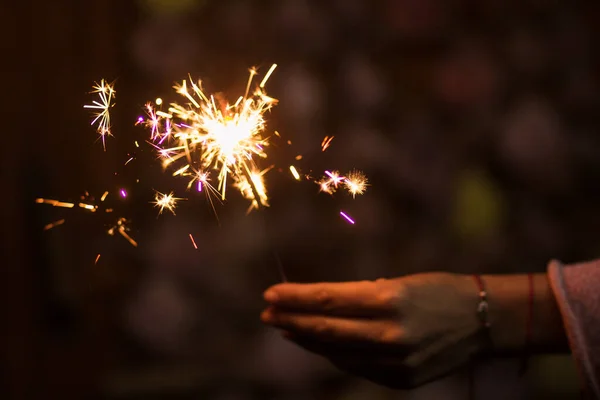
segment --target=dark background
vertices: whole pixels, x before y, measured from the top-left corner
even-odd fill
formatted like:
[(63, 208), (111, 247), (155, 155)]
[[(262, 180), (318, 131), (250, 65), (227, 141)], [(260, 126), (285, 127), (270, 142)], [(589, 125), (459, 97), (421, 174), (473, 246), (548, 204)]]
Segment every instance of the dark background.
[[(426, 0), (250, 1), (237, 0), (41, 1), (3, 1), (0, 10), (2, 44), (1, 130), (2, 134), (2, 317), (0, 396), (7, 399), (180, 399), (464, 399), (468, 393), (466, 371), (413, 392), (394, 392), (339, 373), (320, 359), (292, 346), (259, 323), (262, 290), (278, 280), (270, 249), (278, 250), (291, 281), (376, 279), (432, 270), (472, 273), (542, 272), (551, 257), (568, 262), (598, 257), (600, 142), (598, 128), (600, 7), (595, 2)], [(269, 82), (269, 93), (281, 101), (269, 117), (269, 126), (294, 142), (294, 152), (284, 145), (271, 150), (273, 161), (282, 164), (284, 173), (270, 172), (267, 178), (272, 208), (245, 216), (247, 202), (232, 194), (226, 205), (217, 205), (218, 221), (203, 198), (185, 192), (185, 182), (164, 175), (152, 152), (134, 149), (132, 143), (148, 134), (133, 124), (146, 100), (170, 97), (172, 84), (190, 74), (203, 78), (208, 87), (235, 99), (244, 86), (249, 66), (257, 66), (264, 73), (273, 62), (280, 65)], [(566, 357), (535, 357), (525, 378), (517, 378), (517, 360), (500, 360), (477, 366), (474, 373), (476, 398), (573, 398), (579, 390), (570, 358)], [(303, 153), (302, 169), (359, 168), (366, 172), (372, 185), (360, 199), (319, 194), (316, 185), (293, 183), (285, 169), (287, 158)], [(131, 220), (137, 250), (121, 238), (105, 235), (107, 220), (88, 213), (35, 205), (37, 196), (75, 201), (85, 190), (96, 196), (125, 187), (131, 196), (110, 204)], [(112, 113), (115, 138), (108, 139), (105, 153), (82, 106), (89, 101), (91, 84), (103, 78), (116, 80), (117, 104)], [(172, 215), (157, 216), (150, 203), (153, 190), (175, 190), (189, 199)], [(358, 220), (352, 228), (338, 217), (341, 207)], [(320, 143), (324, 135), (335, 136), (329, 151), (320, 153)], [(43, 232), (45, 224), (66, 217), (65, 225)], [(199, 249), (192, 248), (188, 234), (194, 233)], [(132, 151), (137, 159), (124, 166)]]

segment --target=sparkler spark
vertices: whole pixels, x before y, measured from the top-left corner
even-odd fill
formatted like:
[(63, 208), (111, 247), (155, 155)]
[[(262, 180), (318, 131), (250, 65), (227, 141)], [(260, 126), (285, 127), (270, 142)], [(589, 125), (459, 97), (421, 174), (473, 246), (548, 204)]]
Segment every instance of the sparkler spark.
[(59, 226), (65, 223), (65, 219), (61, 219), (49, 224), (48, 224), (44, 226), (44, 231), (46, 231), (52, 229), (57, 226)]
[(355, 224), (355, 221), (345, 213), (342, 211), (340, 211), (340, 215), (345, 219), (351, 224)]
[(59, 200), (50, 199), (38, 198), (37, 200), (36, 198), (36, 203), (41, 204), (49, 204), (55, 207), (73, 208), (76, 205), (73, 203), (65, 202), (57, 201)]
[(107, 83), (103, 78), (100, 83), (95, 83), (95, 84), (91, 93), (98, 94), (98, 100), (93, 100), (91, 105), (84, 105), (84, 108), (98, 110), (94, 112), (94, 118), (91, 123), (91, 125), (98, 124), (96, 129), (102, 140), (104, 149), (106, 151), (106, 144), (105, 142), (106, 136), (112, 136), (110, 117), (110, 108), (114, 106), (113, 101), (116, 95), (116, 92), (112, 83)]
[(196, 243), (192, 234), (190, 232), (189, 237), (193, 245), (196, 250), (198, 249), (198, 247)]
[(132, 246), (137, 247), (137, 243), (128, 233), (130, 229), (128, 226), (129, 220), (123, 217), (122, 217), (117, 220), (115, 225), (114, 225), (106, 231), (110, 236), (114, 236), (115, 232), (117, 232), (123, 236)]
[[(104, 208), (100, 209), (98, 204), (96, 204), (93, 197), (87, 192), (83, 195), (80, 202), (76, 204), (75, 203), (65, 202), (53, 199), (38, 198), (34, 201), (38, 204), (46, 204), (55, 207), (74, 209), (76, 205), (81, 209), (95, 214), (98, 210), (103, 210), (105, 215), (113, 212), (113, 208)], [(112, 225), (107, 231), (108, 234), (112, 236), (116, 232), (120, 233), (125, 238), (134, 246), (137, 246), (137, 242), (127, 233), (129, 229), (127, 225), (129, 222), (126, 218), (122, 217), (117, 219), (116, 223)], [(45, 231), (52, 229), (65, 223), (66, 219), (64, 218), (48, 224), (43, 227)], [(103, 203), (110, 192), (105, 191), (100, 198), (100, 202)]]
[(173, 191), (168, 194), (163, 193), (156, 191), (155, 200), (154, 202), (155, 206), (159, 208), (159, 216), (165, 208), (175, 215), (175, 210), (177, 202), (182, 199), (174, 197)]
[(350, 172), (344, 180), (344, 184), (349, 192), (354, 198), (358, 193), (359, 195), (364, 193), (368, 184), (367, 185), (368, 180), (363, 172), (355, 170)]
[(326, 176), (316, 183), (318, 183), (321, 191), (326, 193), (331, 194), (335, 193), (340, 185), (343, 183), (345, 178), (337, 171), (325, 171)]
[[(221, 200), (225, 200), (228, 180), (251, 202), (251, 209), (268, 205), (268, 198), (262, 177), (265, 171), (260, 171), (255, 160), (268, 157), (265, 149), (269, 144), (269, 138), (264, 135), (266, 124), (264, 114), (276, 104), (277, 100), (268, 96), (263, 88), (277, 65), (273, 64), (254, 92), (250, 92), (253, 78), (257, 73), (256, 69), (251, 69), (245, 92), (233, 105), (219, 100), (217, 96), (208, 94), (203, 91), (201, 82), (185, 81), (174, 87), (177, 93), (187, 99), (185, 104), (171, 103), (167, 113), (156, 111), (150, 103), (145, 107), (148, 119), (145, 123), (151, 130), (151, 139), (157, 149), (165, 167), (175, 164), (184, 163), (177, 166), (174, 175), (191, 176), (191, 184), (198, 183), (199, 192), (210, 182), (207, 174), (200, 177), (198, 171), (203, 171), (216, 170), (216, 191), (220, 194)], [(164, 138), (168, 136), (176, 142), (171, 145), (163, 147)]]
[(293, 176), (296, 180), (300, 180), (301, 178), (298, 172), (294, 166), (292, 164), (289, 168)]
[(335, 193), (343, 185), (353, 197), (354, 199), (356, 195), (364, 194), (368, 185), (368, 181), (364, 173), (357, 170), (353, 170), (346, 175), (348, 176), (341, 176), (338, 171), (325, 171), (325, 177), (316, 182), (320, 187), (320, 191), (330, 194)]
[(325, 152), (328, 147), (329, 147), (331, 143), (334, 138), (334, 136), (325, 136), (321, 144), (322, 151)]
[(235, 187), (239, 189), (243, 197), (251, 201), (251, 205), (248, 209), (248, 213), (253, 209), (258, 209), (262, 206), (268, 206), (268, 198), (263, 176), (273, 167), (270, 167), (260, 172), (254, 171), (245, 175), (240, 176), (234, 184)]

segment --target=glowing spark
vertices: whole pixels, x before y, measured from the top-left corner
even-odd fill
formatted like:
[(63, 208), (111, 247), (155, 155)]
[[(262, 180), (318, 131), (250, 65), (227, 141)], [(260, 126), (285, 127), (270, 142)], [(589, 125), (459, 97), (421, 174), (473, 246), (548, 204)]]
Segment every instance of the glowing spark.
[(101, 254), (98, 254), (95, 260), (94, 264), (97, 264), (101, 256)]
[[(151, 129), (151, 140), (153, 140), (159, 136), (160, 121), (159, 117), (155, 111), (153, 106), (149, 102), (146, 105), (146, 112), (148, 116), (148, 119), (145, 124)], [(144, 120), (141, 116), (138, 120), (138, 124), (144, 122)]]
[(156, 105), (160, 106), (161, 104), (162, 106), (163, 100), (161, 98), (157, 98), (155, 101)]
[(169, 119), (173, 117), (172, 114), (170, 114), (160, 111), (156, 111), (156, 115), (159, 116), (163, 118), (167, 118)]
[(198, 246), (197, 246), (195, 241), (194, 238), (190, 232), (189, 236), (191, 241), (193, 245), (196, 250), (198, 249)]
[(61, 219), (61, 220), (56, 221), (52, 223), (48, 224), (44, 226), (44, 231), (46, 231), (55, 228), (53, 227), (59, 226), (65, 223), (65, 219)]
[(354, 170), (349, 172), (346, 177), (340, 175), (338, 171), (325, 171), (325, 177), (315, 183), (320, 185), (320, 190), (326, 193), (331, 194), (335, 193), (342, 184), (354, 198), (357, 194), (359, 195), (364, 193), (368, 184), (367, 176), (360, 171)]
[(82, 203), (78, 203), (79, 207), (94, 212), (96, 211), (96, 206), (91, 204)]
[(181, 175), (190, 168), (190, 165), (188, 164), (173, 173), (173, 176)]
[(260, 88), (264, 88), (264, 87), (266, 84), (272, 73), (273, 73), (277, 66), (277, 64), (273, 64), (270, 68), (267, 73), (264, 77), (259, 86)]
[[(253, 204), (252, 208), (267, 205), (267, 197), (262, 178), (255, 182), (258, 169), (255, 160), (267, 157), (265, 149), (269, 144), (268, 138), (263, 135), (266, 125), (264, 115), (278, 101), (266, 95), (264, 85), (276, 67), (275, 63), (254, 92), (250, 92), (253, 78), (257, 73), (255, 69), (251, 69), (245, 92), (233, 105), (220, 100), (220, 96), (205, 94), (199, 81), (185, 81), (174, 87), (177, 93), (185, 97), (188, 104), (171, 103), (167, 113), (162, 113), (147, 105), (147, 113), (152, 121), (146, 124), (151, 130), (152, 145), (157, 148), (164, 167), (180, 162), (173, 174), (191, 177), (190, 185), (197, 183), (199, 192), (207, 185), (207, 175), (203, 179), (198, 173), (189, 171), (218, 171), (215, 179), (216, 191), (220, 194), (221, 200), (225, 200), (228, 179)], [(177, 143), (163, 147), (163, 141), (167, 136)], [(160, 132), (164, 121), (165, 132)]]
[(199, 171), (196, 174), (196, 179), (198, 183), (197, 188), (198, 192), (202, 192), (205, 186), (210, 186), (209, 181), (209, 172)]
[(251, 200), (251, 204), (248, 210), (249, 213), (253, 209), (258, 209), (262, 206), (268, 206), (268, 198), (264, 182), (263, 175), (273, 167), (271, 167), (259, 172), (254, 171), (250, 172), (246, 175), (242, 175), (236, 182), (234, 185), (239, 189), (245, 199)]
[(166, 209), (170, 211), (175, 215), (174, 210), (178, 201), (182, 199), (178, 198), (175, 198), (173, 192), (166, 194), (157, 191), (155, 198), (155, 203), (154, 201), (155, 206), (160, 208), (159, 215), (162, 214), (163, 210)]
[(134, 159), (134, 157), (129, 158), (127, 161), (126, 161), (124, 165), (126, 165)]
[(121, 197), (126, 198), (127, 196), (127, 191), (126, 193), (125, 189), (121, 189), (120, 192)]
[[(48, 204), (57, 207), (74, 208), (77, 204), (78, 207), (91, 212), (94, 213), (100, 209), (98, 205), (93, 203), (93, 199), (88, 192), (81, 196), (81, 202), (77, 203), (67, 203), (56, 200), (39, 198), (35, 200), (37, 204)], [(137, 246), (137, 242), (128, 234), (129, 229), (127, 225), (130, 222), (124, 217), (117, 219), (116, 223), (107, 230), (107, 234), (113, 236), (117, 232), (125, 238), (128, 242), (134, 246)], [(65, 219), (62, 219), (49, 224), (44, 227), (44, 230), (49, 230), (65, 223)], [(105, 191), (99, 200), (103, 203), (109, 193), (108, 191)], [(113, 208), (104, 208), (105, 213), (109, 213), (113, 212)], [(125, 196), (126, 194), (122, 188), (120, 193)]]
[(292, 174), (296, 180), (300, 180), (301, 179), (299, 174), (295, 167), (292, 165), (289, 167)]
[(338, 171), (334, 171), (330, 172), (331, 171), (325, 171), (325, 173), (330, 179), (332, 185), (336, 188), (346, 179), (344, 177), (340, 175)]
[(135, 146), (139, 148), (139, 145), (137, 141), (134, 141)]
[(344, 218), (351, 224), (355, 224), (355, 221), (351, 218), (345, 213), (342, 211), (340, 211), (340, 215)]
[(299, 160), (298, 161), (302, 159), (304, 157), (301, 155), (297, 155), (295, 158), (295, 160)]
[(344, 184), (351, 195), (352, 194), (353, 198), (358, 194), (363, 194), (366, 189), (368, 180), (364, 174), (360, 171), (355, 170), (349, 173), (347, 177), (344, 180)]
[(55, 207), (73, 208), (76, 205), (73, 203), (62, 202), (57, 200), (49, 199), (38, 198), (37, 200), (36, 198), (36, 203), (41, 204), (49, 204)]
[(126, 218), (122, 217), (117, 220), (115, 225), (108, 229), (107, 233), (114, 237), (115, 231), (122, 235), (132, 246), (137, 247), (137, 242), (127, 233), (129, 229), (127, 225), (130, 222)]
[(320, 186), (321, 191), (326, 193), (331, 194), (335, 193), (340, 185), (344, 182), (345, 178), (340, 175), (338, 171), (325, 171), (326, 176), (316, 183)]
[(321, 144), (321, 147), (323, 152), (329, 147), (331, 143), (334, 138), (334, 136), (328, 137), (330, 136), (325, 136)]
[(97, 131), (102, 140), (104, 149), (106, 150), (106, 145), (105, 140), (106, 136), (112, 136), (111, 129), (110, 115), (109, 110), (114, 105), (112, 102), (116, 94), (113, 84), (107, 83), (103, 78), (99, 84), (96, 82), (91, 93), (97, 93), (100, 100), (95, 100), (89, 105), (84, 105), (84, 108), (97, 110), (94, 114), (94, 118), (92, 121), (91, 125), (97, 124)]

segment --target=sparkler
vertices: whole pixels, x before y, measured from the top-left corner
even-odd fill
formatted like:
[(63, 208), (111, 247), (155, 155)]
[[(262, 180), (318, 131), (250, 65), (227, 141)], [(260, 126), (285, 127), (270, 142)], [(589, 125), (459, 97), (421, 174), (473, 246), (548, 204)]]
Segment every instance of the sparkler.
[[(184, 99), (181, 103), (174, 102), (167, 105), (160, 97), (145, 105), (145, 117), (139, 117), (136, 124), (144, 124), (150, 131), (149, 144), (155, 148), (164, 168), (172, 169), (172, 175), (184, 177), (189, 180), (188, 189), (195, 187), (198, 192), (204, 192), (214, 209), (213, 198), (224, 202), (228, 187), (236, 188), (245, 199), (250, 201), (248, 212), (269, 207), (269, 198), (265, 180), (266, 175), (273, 167), (264, 168), (258, 161), (267, 159), (271, 136), (266, 134), (266, 115), (279, 100), (267, 95), (265, 87), (269, 78), (278, 65), (274, 63), (257, 86), (252, 90), (253, 82), (258, 73), (256, 69), (251, 69), (244, 93), (233, 103), (227, 103), (221, 96), (205, 93), (201, 81), (185, 80), (174, 87), (176, 93)], [(116, 93), (114, 85), (103, 80), (95, 84), (92, 92), (99, 97), (83, 108), (94, 110), (91, 125), (95, 125), (106, 152), (106, 136), (112, 136), (110, 113)], [(368, 185), (366, 176), (362, 172), (354, 170), (342, 176), (338, 171), (325, 171), (323, 178), (316, 182), (322, 191), (331, 194), (340, 189), (346, 189), (353, 197), (364, 193)], [(36, 203), (72, 209), (79, 208), (87, 212), (112, 213), (112, 208), (102, 208), (86, 193), (79, 202), (67, 202), (51, 199), (37, 199)], [(173, 191), (163, 193), (156, 191), (153, 203), (160, 216), (165, 209), (175, 215), (177, 202), (184, 199), (176, 197)], [(134, 246), (138, 243), (130, 236), (129, 220), (121, 215), (105, 232), (112, 236), (119, 234)], [(302, 176), (309, 180), (313, 179), (308, 174), (301, 175), (294, 165), (290, 165), (289, 169), (294, 179), (301, 182)], [(324, 153), (330, 146), (334, 137), (326, 136), (321, 143), (321, 149)], [(65, 218), (45, 225), (44, 230), (49, 230), (65, 223)], [(286, 280), (278, 255), (274, 252), (282, 278)], [(356, 222), (343, 211), (339, 214), (350, 223)], [(119, 189), (118, 194), (122, 198), (129, 197), (126, 189)], [(194, 248), (199, 249), (191, 233), (190, 239)], [(136, 157), (128, 154), (126, 166)], [(107, 190), (100, 199), (102, 203), (109, 194)], [(299, 153), (294, 159), (299, 162), (303, 157)], [(274, 131), (273, 136), (280, 138), (279, 132)], [(139, 148), (141, 144), (134, 140), (135, 147)], [(287, 139), (288, 146), (293, 143)], [(99, 253), (95, 262), (101, 257)]]
[(92, 105), (84, 105), (84, 108), (98, 110), (94, 112), (94, 118), (91, 123), (91, 125), (97, 124), (97, 132), (102, 139), (104, 150), (106, 150), (106, 144), (105, 142), (106, 136), (112, 136), (111, 130), (110, 113), (110, 108), (114, 105), (112, 101), (115, 98), (116, 92), (113, 84), (109, 83), (108, 84), (103, 78), (100, 83), (95, 83), (95, 84), (91, 93), (97, 93), (99, 99), (92, 101)]
[[(220, 96), (205, 94), (200, 81), (194, 82), (191, 78), (174, 87), (176, 93), (185, 98), (185, 104), (171, 103), (166, 113), (149, 104), (145, 105), (148, 118), (145, 123), (151, 130), (150, 140), (157, 150), (165, 168), (173, 165), (175, 169), (172, 175), (190, 178), (188, 186), (196, 185), (199, 192), (204, 191), (212, 203), (211, 194), (219, 194), (221, 202), (225, 200), (228, 184), (238, 189), (242, 196), (250, 201), (249, 212), (253, 209), (260, 209), (270, 206), (264, 176), (272, 167), (261, 169), (255, 161), (267, 158), (266, 149), (269, 145), (269, 137), (264, 134), (266, 126), (265, 115), (278, 101), (266, 94), (265, 86), (269, 78), (277, 66), (273, 64), (256, 88), (251, 92), (252, 82), (258, 71), (251, 68), (244, 95), (238, 97), (236, 102), (232, 104), (225, 102)], [(286, 280), (278, 255), (274, 252), (282, 279)], [(210, 171), (216, 171), (216, 188), (211, 184)], [(195, 248), (195, 241), (190, 237)]]
[[(191, 178), (190, 185), (196, 184), (200, 192), (210, 185), (209, 170), (216, 170), (216, 187), (215, 192), (219, 193), (221, 200), (225, 200), (229, 182), (239, 190), (241, 194), (251, 202), (251, 210), (269, 206), (263, 176), (268, 170), (261, 170), (256, 163), (256, 159), (266, 158), (267, 154), (265, 149), (269, 144), (269, 137), (264, 135), (266, 124), (264, 114), (276, 104), (277, 100), (267, 95), (264, 88), (269, 77), (276, 67), (274, 63), (256, 89), (250, 93), (253, 79), (257, 74), (256, 69), (251, 69), (245, 92), (235, 103), (230, 104), (204, 92), (200, 81), (194, 82), (191, 78), (174, 87), (177, 93), (185, 98), (186, 104), (171, 103), (167, 113), (157, 109), (150, 103), (146, 105), (146, 113), (148, 117), (144, 123), (151, 129), (150, 139), (158, 150), (164, 166), (179, 165), (173, 174)], [(208, 189), (207, 196), (214, 192)]]

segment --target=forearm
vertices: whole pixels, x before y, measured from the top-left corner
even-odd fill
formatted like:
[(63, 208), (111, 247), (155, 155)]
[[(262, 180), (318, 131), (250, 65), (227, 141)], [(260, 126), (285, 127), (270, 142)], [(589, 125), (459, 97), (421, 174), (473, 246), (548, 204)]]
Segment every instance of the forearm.
[[(530, 289), (527, 275), (492, 275), (482, 276), (488, 293), (489, 307), (490, 334), (494, 351), (500, 354), (519, 353), (528, 345), (528, 350), (535, 352), (557, 352), (569, 350), (563, 323), (552, 291), (546, 274), (533, 274), (533, 307), (530, 307)], [(530, 342), (527, 344), (527, 329), (529, 317), (531, 320), (531, 329)]]

